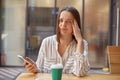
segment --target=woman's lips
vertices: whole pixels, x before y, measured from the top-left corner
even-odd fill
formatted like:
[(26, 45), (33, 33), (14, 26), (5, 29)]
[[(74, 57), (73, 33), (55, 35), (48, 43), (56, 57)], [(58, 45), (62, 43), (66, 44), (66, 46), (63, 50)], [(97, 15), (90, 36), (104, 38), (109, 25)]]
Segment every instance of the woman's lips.
[(62, 30), (68, 30), (65, 28), (59, 28)]

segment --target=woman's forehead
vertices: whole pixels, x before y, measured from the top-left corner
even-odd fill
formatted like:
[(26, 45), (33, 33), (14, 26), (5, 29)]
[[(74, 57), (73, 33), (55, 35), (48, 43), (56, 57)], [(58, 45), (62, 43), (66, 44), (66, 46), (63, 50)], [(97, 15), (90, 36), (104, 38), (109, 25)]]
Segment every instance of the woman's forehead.
[(71, 12), (67, 11), (62, 11), (59, 18), (61, 18), (69, 20), (73, 20), (74, 18)]

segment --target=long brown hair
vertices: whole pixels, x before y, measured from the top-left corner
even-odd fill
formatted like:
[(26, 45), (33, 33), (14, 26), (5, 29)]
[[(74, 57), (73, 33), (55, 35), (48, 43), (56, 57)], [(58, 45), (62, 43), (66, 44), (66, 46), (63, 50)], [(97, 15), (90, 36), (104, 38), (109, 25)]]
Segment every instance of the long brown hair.
[[(57, 37), (57, 41), (60, 42), (60, 36), (59, 23), (59, 18), (62, 11), (67, 11), (71, 13), (72, 13), (72, 14), (77, 22), (78, 25), (81, 31), (81, 25), (79, 11), (78, 13), (77, 9), (71, 6), (65, 6), (67, 7), (63, 7), (58, 14), (57, 19), (56, 33)], [(74, 35), (73, 38), (75, 39)]]

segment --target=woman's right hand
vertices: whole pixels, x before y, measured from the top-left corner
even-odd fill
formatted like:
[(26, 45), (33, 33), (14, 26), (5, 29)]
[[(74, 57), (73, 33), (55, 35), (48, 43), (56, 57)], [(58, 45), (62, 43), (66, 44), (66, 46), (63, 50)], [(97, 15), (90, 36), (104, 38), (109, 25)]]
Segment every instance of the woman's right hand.
[(37, 67), (34, 61), (31, 59), (27, 57), (26, 56), (26, 61), (24, 61), (24, 64), (26, 68), (29, 72), (36, 73), (37, 73)]

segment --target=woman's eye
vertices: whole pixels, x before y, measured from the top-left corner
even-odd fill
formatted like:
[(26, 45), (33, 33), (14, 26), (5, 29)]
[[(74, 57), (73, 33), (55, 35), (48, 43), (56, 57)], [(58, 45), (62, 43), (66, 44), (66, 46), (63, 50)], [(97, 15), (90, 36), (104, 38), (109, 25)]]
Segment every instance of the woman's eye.
[(65, 21), (69, 24), (72, 22), (70, 21)]
[(71, 23), (71, 21), (68, 21), (68, 23)]

